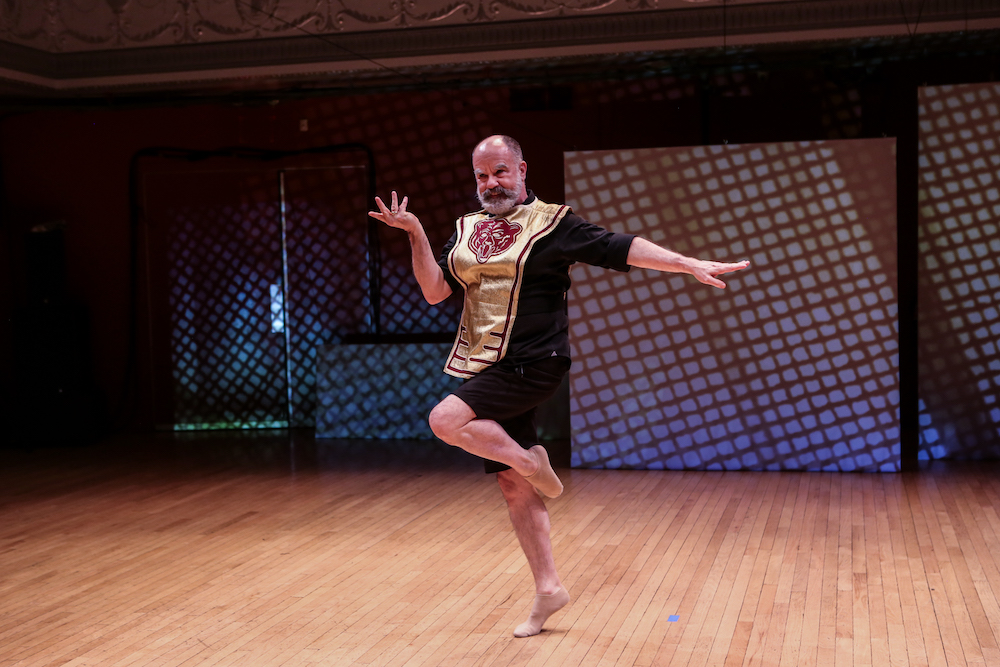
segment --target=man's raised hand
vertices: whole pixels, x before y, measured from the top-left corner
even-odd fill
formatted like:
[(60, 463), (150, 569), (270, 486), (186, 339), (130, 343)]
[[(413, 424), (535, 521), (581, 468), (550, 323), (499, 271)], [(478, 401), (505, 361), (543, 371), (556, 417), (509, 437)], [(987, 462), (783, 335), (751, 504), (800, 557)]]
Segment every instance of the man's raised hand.
[(722, 289), (726, 287), (725, 283), (716, 277), (722, 274), (741, 270), (747, 268), (750, 264), (750, 260), (743, 260), (739, 262), (731, 263), (698, 260), (696, 264), (690, 270), (691, 275), (704, 284)]
[(387, 207), (381, 199), (376, 196), (375, 202), (380, 211), (370, 211), (368, 215), (392, 227), (402, 229), (408, 232), (413, 231), (415, 227), (419, 227), (420, 223), (416, 216), (406, 210), (408, 199), (405, 195), (400, 203), (397, 200), (397, 193), (392, 190), (391, 197), (391, 204)]

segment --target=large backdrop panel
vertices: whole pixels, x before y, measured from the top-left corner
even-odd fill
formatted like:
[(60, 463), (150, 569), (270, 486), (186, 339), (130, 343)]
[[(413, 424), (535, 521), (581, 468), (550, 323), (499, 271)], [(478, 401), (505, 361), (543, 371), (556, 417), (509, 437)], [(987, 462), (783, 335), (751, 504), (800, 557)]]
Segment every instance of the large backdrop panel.
[(699, 469), (900, 470), (896, 240), (895, 139), (572, 152), (565, 153), (566, 201), (582, 216), (611, 230), (637, 233), (686, 255), (730, 261), (751, 259), (751, 269), (726, 277), (727, 291), (699, 285), (692, 277), (634, 269), (626, 274), (583, 266), (574, 267), (570, 304), (571, 340), (575, 362), (571, 374), (572, 464), (577, 467)]
[(919, 95), (920, 148), (919, 281), (919, 344), (920, 458), (1000, 458), (1000, 244), (1000, 83), (921, 87)]

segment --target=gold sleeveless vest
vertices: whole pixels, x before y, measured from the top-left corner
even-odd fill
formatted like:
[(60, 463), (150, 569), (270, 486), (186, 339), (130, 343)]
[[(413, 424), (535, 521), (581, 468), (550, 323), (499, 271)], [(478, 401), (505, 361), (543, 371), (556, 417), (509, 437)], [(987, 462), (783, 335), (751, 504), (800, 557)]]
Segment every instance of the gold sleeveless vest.
[(552, 232), (570, 209), (564, 205), (547, 204), (535, 198), (530, 204), (518, 206), (502, 217), (492, 218), (483, 212), (466, 215), (457, 221), (457, 239), (448, 256), (448, 268), (466, 290), (461, 325), (443, 372), (457, 377), (469, 378), (502, 359), (506, 353), (517, 312), (518, 301), (525, 263), (535, 243)]

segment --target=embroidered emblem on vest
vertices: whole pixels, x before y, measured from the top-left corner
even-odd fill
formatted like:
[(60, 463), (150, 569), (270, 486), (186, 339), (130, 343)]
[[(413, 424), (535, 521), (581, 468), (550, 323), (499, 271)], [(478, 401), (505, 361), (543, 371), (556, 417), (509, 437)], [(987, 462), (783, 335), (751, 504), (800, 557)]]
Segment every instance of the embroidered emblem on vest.
[(474, 233), (469, 238), (468, 247), (475, 253), (477, 261), (481, 264), (486, 263), (490, 258), (501, 254), (512, 247), (522, 229), (520, 224), (501, 218), (499, 219), (487, 219), (476, 222)]

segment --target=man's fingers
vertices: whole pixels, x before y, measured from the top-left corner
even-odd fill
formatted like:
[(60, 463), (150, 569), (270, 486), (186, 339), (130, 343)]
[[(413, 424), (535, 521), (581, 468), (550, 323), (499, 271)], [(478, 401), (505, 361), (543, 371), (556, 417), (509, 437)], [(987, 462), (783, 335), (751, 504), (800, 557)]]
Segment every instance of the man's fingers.
[(404, 196), (401, 202), (396, 191), (392, 191), (389, 206), (378, 196), (374, 198), (379, 211), (369, 211), (369, 216), (374, 218), (382, 222), (391, 227), (405, 229), (411, 222), (417, 219), (405, 210), (408, 203), (408, 198)]
[(379, 209), (379, 211), (369, 211), (370, 216), (390, 226), (394, 226), (391, 220), (392, 215), (389, 209), (381, 199), (376, 195), (375, 202)]
[(748, 259), (743, 261), (734, 263), (721, 263), (716, 265), (716, 271), (715, 269), (712, 274), (716, 274), (732, 272), (744, 269), (748, 267), (750, 263)]
[(735, 263), (728, 263), (710, 262), (704, 269), (706, 275), (709, 279), (700, 280), (701, 282), (724, 289), (725, 285), (722, 281), (715, 279), (715, 276), (744, 269), (749, 266), (749, 260), (745, 260)]
[(735, 263), (722, 263), (716, 262), (708, 263), (701, 275), (696, 276), (701, 283), (721, 289), (726, 289), (726, 284), (715, 276), (722, 274), (741, 270), (748, 267), (750, 263), (749, 260), (743, 260)]
[(411, 225), (420, 223), (412, 213), (407, 212), (406, 206), (410, 201), (408, 197), (403, 197), (401, 202), (398, 195), (394, 189), (388, 205), (378, 196), (375, 197), (375, 205), (378, 206), (379, 211), (368, 211), (368, 215), (390, 226), (399, 229), (408, 229)]

